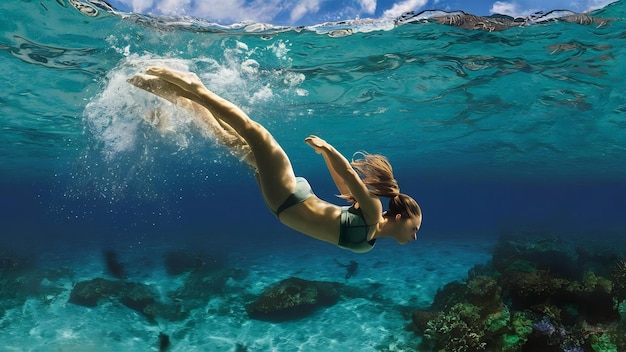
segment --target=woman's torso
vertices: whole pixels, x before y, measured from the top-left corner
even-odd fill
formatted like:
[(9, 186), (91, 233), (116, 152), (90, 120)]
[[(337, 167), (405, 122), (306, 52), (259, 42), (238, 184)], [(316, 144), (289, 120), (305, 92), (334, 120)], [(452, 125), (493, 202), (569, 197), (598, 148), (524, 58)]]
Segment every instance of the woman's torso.
[[(312, 196), (301, 203), (295, 205), (285, 210), (281, 213), (279, 218), (282, 223), (295, 230), (315, 238), (337, 245), (339, 241), (341, 227), (340, 222), (342, 211), (342, 207), (327, 202), (320, 199), (315, 196)], [(374, 236), (377, 226), (370, 225), (368, 228), (367, 241), (371, 240)]]

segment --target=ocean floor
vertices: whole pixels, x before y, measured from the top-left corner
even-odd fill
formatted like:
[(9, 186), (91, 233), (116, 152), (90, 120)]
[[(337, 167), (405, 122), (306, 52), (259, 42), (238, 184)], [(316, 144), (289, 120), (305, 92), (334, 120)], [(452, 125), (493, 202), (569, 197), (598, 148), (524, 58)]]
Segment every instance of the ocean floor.
[[(437, 290), (451, 281), (466, 279), (469, 268), (490, 261), (495, 239), (438, 239), (421, 240), (408, 246), (400, 247), (390, 241), (381, 241), (371, 253), (358, 255), (315, 241), (304, 241), (285, 247), (253, 244), (223, 253), (214, 261), (205, 257), (202, 265), (236, 273), (225, 278), (214, 292), (200, 292), (201, 302), (189, 306), (182, 319), (166, 319), (159, 317), (148, 317), (110, 297), (99, 300), (97, 305), (90, 307), (69, 303), (72, 288), (81, 281), (103, 278), (111, 281), (140, 282), (156, 290), (164, 302), (185, 304), (169, 294), (183, 286), (188, 274), (172, 275), (166, 272), (163, 258), (172, 248), (155, 246), (151, 248), (116, 250), (117, 259), (124, 264), (126, 279), (118, 280), (107, 272), (102, 250), (71, 251), (67, 253), (51, 253), (39, 259), (36, 265), (17, 279), (20, 293), (3, 300), (0, 310), (0, 351), (207, 351), (393, 351), (418, 350), (420, 338), (406, 327), (411, 321), (412, 311), (430, 306)], [(309, 280), (340, 283), (352, 292), (348, 297), (342, 296), (336, 304), (318, 309), (311, 315), (294, 320), (275, 322), (250, 319), (245, 306), (270, 285), (291, 277)], [(357, 271), (348, 279), (346, 266), (351, 260), (358, 263)], [(35, 278), (35, 289), (28, 291), (28, 277)], [(4, 275), (11, 259), (5, 259)], [(0, 292), (6, 293), (12, 288), (4, 287)]]

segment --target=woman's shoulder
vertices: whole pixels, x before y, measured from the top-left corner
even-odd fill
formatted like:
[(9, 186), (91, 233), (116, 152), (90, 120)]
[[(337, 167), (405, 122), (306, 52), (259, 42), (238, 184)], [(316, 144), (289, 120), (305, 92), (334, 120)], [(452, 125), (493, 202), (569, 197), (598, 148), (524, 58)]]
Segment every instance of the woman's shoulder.
[(383, 211), (382, 209), (382, 205), (377, 196), (375, 202), (369, 202), (362, 205), (362, 203), (356, 202), (350, 205), (359, 211), (364, 219), (368, 224), (373, 224), (377, 223), (381, 221)]

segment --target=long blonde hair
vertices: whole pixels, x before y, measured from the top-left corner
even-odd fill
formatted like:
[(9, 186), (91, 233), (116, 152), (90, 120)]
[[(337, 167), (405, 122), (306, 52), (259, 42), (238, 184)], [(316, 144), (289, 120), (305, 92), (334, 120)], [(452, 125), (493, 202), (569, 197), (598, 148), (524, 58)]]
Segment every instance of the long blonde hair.
[[(382, 155), (374, 154), (369, 154), (365, 152), (358, 152), (353, 155), (361, 155), (362, 158), (352, 160), (351, 165), (357, 172), (371, 193), (379, 197), (384, 197), (389, 198), (389, 206), (385, 216), (394, 216), (398, 214), (409, 217), (421, 217), (421, 209), (415, 200), (407, 195), (400, 193), (400, 189), (398, 184), (394, 177), (392, 167), (387, 158)], [(352, 203), (357, 202), (352, 193), (339, 195), (340, 197), (347, 200)]]

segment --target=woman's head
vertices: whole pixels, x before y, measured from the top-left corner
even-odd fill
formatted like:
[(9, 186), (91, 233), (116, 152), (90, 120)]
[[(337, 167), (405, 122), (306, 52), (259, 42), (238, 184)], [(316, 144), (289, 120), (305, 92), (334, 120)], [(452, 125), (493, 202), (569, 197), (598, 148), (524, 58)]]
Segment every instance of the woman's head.
[[(388, 210), (383, 216), (393, 223), (395, 228), (393, 236), (398, 242), (403, 244), (411, 240), (416, 239), (416, 232), (420, 229), (422, 218), (422, 213), (420, 207), (414, 199), (407, 195), (400, 193), (400, 189), (398, 184), (394, 177), (392, 168), (387, 158), (381, 155), (358, 152), (362, 157), (351, 162), (352, 167), (358, 172), (362, 179), (363, 183), (367, 186), (371, 193), (377, 196), (389, 198), (389, 203)], [(353, 202), (357, 200), (350, 194), (340, 196)]]
[(387, 210), (386, 216), (394, 216), (398, 214), (404, 217), (422, 217), (421, 209), (418, 204), (414, 199), (409, 196), (405, 194), (400, 194), (396, 196), (389, 199), (388, 212)]
[(404, 244), (417, 239), (417, 231), (420, 229), (422, 220), (422, 214), (421, 209), (415, 200), (409, 196), (404, 194), (400, 194), (389, 199), (389, 210), (383, 215), (393, 227), (391, 235), (399, 244)]

